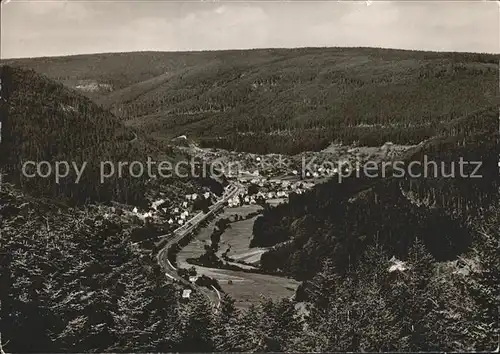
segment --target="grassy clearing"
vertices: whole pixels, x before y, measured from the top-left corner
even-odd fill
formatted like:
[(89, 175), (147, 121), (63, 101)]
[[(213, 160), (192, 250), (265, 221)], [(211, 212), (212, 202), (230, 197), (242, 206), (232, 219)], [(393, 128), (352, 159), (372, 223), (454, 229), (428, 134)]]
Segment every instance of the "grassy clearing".
[(233, 208), (227, 208), (214, 220), (206, 227), (202, 229), (195, 239), (186, 246), (182, 248), (178, 255), (178, 262), (182, 261), (188, 258), (196, 258), (200, 256), (205, 252), (204, 247), (206, 244), (210, 244), (210, 237), (215, 227), (216, 221), (223, 218), (230, 218), (236, 214), (240, 215), (244, 217), (253, 212), (260, 210), (261, 208), (260, 206), (253, 205), (249, 206), (244, 206)]
[(221, 217), (225, 218), (230, 217), (236, 214), (245, 217), (250, 214), (258, 211), (262, 210), (262, 207), (258, 205), (243, 205), (245, 206), (241, 206), (232, 208), (226, 208)]
[[(299, 283), (295, 280), (284, 277), (236, 271), (195, 266), (198, 274), (209, 276), (218, 280), (223, 290), (235, 299), (237, 307), (242, 309), (247, 308), (252, 304), (258, 304), (262, 297), (277, 299), (293, 296)], [(222, 235), (219, 254), (227, 249), (227, 245), (231, 244), (232, 251), (228, 253), (230, 257), (247, 262), (255, 262), (259, 261), (264, 248), (248, 248), (252, 233), (253, 224), (256, 217), (250, 219), (232, 223), (230, 228)], [(204, 252), (204, 245), (210, 243), (210, 236), (215, 226), (216, 219), (198, 234), (196, 238), (179, 252), (177, 261), (180, 268), (189, 268), (193, 266), (185, 261), (186, 259), (200, 257)], [(244, 206), (235, 208), (227, 208), (218, 218), (227, 218), (237, 214), (245, 216), (261, 208), (258, 206)]]
[(283, 198), (272, 198), (274, 199), (269, 199), (265, 202), (268, 204), (274, 207), (275, 206), (286, 203), (286, 200)]
[(219, 257), (222, 257), (222, 253), (229, 249), (228, 256), (236, 260), (254, 264), (257, 265), (260, 261), (260, 256), (268, 249), (264, 248), (248, 248), (252, 237), (253, 226), (257, 216), (256, 216), (246, 220), (240, 221), (230, 224), (230, 228), (226, 229), (222, 235), (219, 244), (219, 250), (217, 253)]
[[(296, 290), (299, 284), (297, 281), (284, 277), (235, 271), (209, 268), (199, 266), (195, 266), (198, 274), (208, 276), (217, 279), (223, 290), (225, 292), (235, 299), (237, 308), (246, 309), (252, 304), (258, 304), (264, 296), (277, 300), (282, 298), (294, 296)], [(185, 263), (180, 266), (186, 267), (191, 265)]]

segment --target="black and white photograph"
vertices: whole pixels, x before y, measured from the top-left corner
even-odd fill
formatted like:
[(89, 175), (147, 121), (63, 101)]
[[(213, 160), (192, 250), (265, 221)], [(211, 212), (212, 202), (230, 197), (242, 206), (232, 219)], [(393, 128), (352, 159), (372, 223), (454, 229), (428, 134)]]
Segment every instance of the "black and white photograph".
[(361, 353), (500, 352), (500, 0), (183, 0), (2, 0), (0, 4), (0, 354), (29, 353)]

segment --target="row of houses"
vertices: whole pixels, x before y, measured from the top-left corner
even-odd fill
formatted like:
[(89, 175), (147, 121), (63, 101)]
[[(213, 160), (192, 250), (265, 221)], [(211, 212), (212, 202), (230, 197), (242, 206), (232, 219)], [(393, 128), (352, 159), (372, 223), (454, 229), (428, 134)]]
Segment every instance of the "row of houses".
[(173, 227), (183, 226), (189, 219), (198, 213), (194, 209), (194, 203), (199, 200), (211, 200), (216, 197), (210, 192), (205, 192), (203, 193), (194, 193), (185, 195), (185, 200), (181, 202), (176, 206), (168, 205), (168, 202), (163, 199), (159, 199), (151, 203), (149, 210), (145, 211), (141, 211), (136, 207), (127, 213), (136, 217), (143, 221), (147, 219), (156, 223), (160, 223), (164, 222)]
[[(278, 177), (286, 175), (289, 176), (295, 176), (306, 179), (315, 178), (332, 177), (339, 173), (341, 168), (348, 169), (354, 169), (372, 156), (378, 156), (378, 158), (386, 158), (393, 157), (397, 154), (398, 150), (392, 142), (386, 142), (383, 146), (370, 148), (351, 146), (352, 147), (338, 145), (332, 152), (306, 152), (296, 156), (289, 156), (273, 154), (263, 155), (259, 155), (247, 153), (237, 153), (220, 150), (205, 153), (206, 160), (219, 160), (223, 157), (229, 166), (237, 166), (237, 168), (230, 168), (225, 174), (230, 178), (236, 178), (242, 175), (249, 176)], [(313, 158), (317, 163), (310, 166), (307, 163), (307, 170), (303, 170), (304, 161), (311, 161)]]
[[(228, 207), (235, 207), (245, 205), (251, 205), (263, 203), (269, 200), (278, 199), (288, 200), (290, 194), (302, 194), (307, 190), (312, 188), (315, 184), (311, 182), (296, 182), (276, 180), (254, 179), (240, 182), (247, 187), (244, 192), (241, 193), (228, 200)], [(258, 192), (254, 190), (258, 188)]]
[[(254, 195), (249, 195), (245, 193), (234, 197), (228, 200), (228, 207), (236, 207), (246, 205), (253, 205), (263, 203), (271, 199), (282, 199), (287, 200), (289, 197), (289, 192), (279, 191), (275, 192), (262, 193), (260, 192)], [(302, 191), (297, 191), (296, 194), (302, 194)]]
[(289, 180), (273, 179), (265, 179), (261, 178), (245, 179), (241, 178), (237, 180), (249, 189), (251, 185), (253, 185), (259, 188), (259, 191), (274, 192), (282, 191), (285, 192), (297, 192), (301, 190), (307, 190), (314, 187), (315, 183), (311, 181), (307, 181), (297, 180), (293, 181)]

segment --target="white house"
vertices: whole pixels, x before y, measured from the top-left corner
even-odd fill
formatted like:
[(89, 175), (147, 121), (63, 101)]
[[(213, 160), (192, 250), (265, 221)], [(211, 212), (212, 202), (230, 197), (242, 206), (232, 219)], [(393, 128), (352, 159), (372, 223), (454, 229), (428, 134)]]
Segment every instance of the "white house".
[(161, 199), (159, 200), (158, 200), (152, 203), (152, 208), (155, 210), (157, 210), (158, 206), (164, 203), (166, 201), (162, 199)]
[(404, 271), (408, 269), (406, 263), (397, 259), (393, 256), (390, 260), (391, 264), (392, 263), (388, 270), (389, 272), (400, 271)]

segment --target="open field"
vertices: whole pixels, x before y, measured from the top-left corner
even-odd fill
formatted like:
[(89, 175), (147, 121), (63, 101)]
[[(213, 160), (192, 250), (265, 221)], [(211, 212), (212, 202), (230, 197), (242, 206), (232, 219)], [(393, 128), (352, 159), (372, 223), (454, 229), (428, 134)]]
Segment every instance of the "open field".
[[(282, 298), (294, 296), (296, 290), (299, 284), (297, 281), (284, 277), (227, 270), (210, 268), (198, 266), (194, 266), (199, 275), (205, 275), (217, 279), (222, 289), (234, 299), (235, 299), (237, 308), (244, 309), (248, 308), (252, 304), (259, 304), (261, 297), (266, 297), (277, 300)], [(178, 259), (178, 262), (181, 267), (191, 267), (191, 265)]]
[[(247, 308), (252, 304), (257, 304), (262, 296), (276, 299), (293, 296), (299, 283), (295, 280), (284, 277), (245, 272), (194, 266), (199, 275), (205, 274), (218, 280), (223, 290), (236, 300), (236, 307), (241, 308)], [(258, 261), (265, 248), (248, 249), (248, 245), (252, 236), (252, 229), (256, 216), (250, 219), (231, 223), (231, 227), (221, 236), (221, 252), (227, 250), (227, 245), (231, 245), (232, 250), (229, 254), (230, 257), (248, 262)], [(189, 268), (193, 266), (185, 261), (189, 258), (195, 258), (201, 256), (204, 252), (204, 245), (210, 243), (210, 236), (215, 226), (216, 219), (200, 231), (196, 238), (179, 252), (177, 261), (180, 268)], [(243, 215), (259, 210), (259, 206), (252, 205), (226, 209), (218, 218), (227, 218), (236, 214)]]
[(262, 207), (258, 205), (244, 205), (242, 206), (234, 207), (230, 208), (226, 208), (221, 216), (223, 218), (227, 218), (232, 216), (235, 214), (245, 217), (250, 214), (258, 211), (262, 210)]
[(221, 237), (221, 241), (219, 243), (219, 250), (217, 254), (220, 257), (229, 248), (228, 256), (238, 261), (243, 261), (257, 265), (260, 261), (260, 256), (268, 249), (264, 248), (248, 248), (252, 237), (253, 225), (257, 217), (256, 216), (249, 219), (231, 223), (229, 228), (225, 230)]
[(250, 206), (243, 206), (232, 208), (225, 208), (223, 212), (214, 220), (206, 227), (201, 230), (194, 240), (184, 247), (181, 250), (178, 255), (178, 259), (196, 258), (200, 256), (204, 253), (204, 248), (205, 244), (210, 244), (210, 237), (214, 229), (216, 221), (223, 218), (230, 218), (236, 214), (240, 215), (244, 217), (249, 214), (253, 212), (257, 211), (261, 209), (261, 207), (256, 205), (252, 205)]
[(270, 199), (266, 200), (266, 203), (274, 207), (275, 206), (285, 203), (287, 201), (283, 198), (272, 198), (274, 199)]

